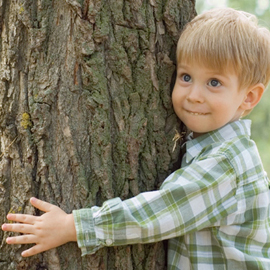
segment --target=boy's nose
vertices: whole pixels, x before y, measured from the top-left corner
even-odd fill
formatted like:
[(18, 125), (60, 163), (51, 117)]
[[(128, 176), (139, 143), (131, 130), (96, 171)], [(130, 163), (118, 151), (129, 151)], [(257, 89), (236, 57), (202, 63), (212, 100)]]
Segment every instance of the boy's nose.
[(203, 95), (202, 91), (201, 87), (200, 87), (197, 85), (192, 85), (190, 88), (190, 90), (187, 96), (187, 100), (193, 103), (203, 103), (204, 99), (202, 93)]

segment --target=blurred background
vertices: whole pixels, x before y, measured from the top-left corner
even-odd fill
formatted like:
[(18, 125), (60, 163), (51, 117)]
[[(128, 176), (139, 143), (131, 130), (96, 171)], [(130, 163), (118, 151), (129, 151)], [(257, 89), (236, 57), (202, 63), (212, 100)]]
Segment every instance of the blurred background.
[[(258, 147), (265, 169), (270, 178), (270, 91), (269, 86), (268, 88), (259, 104), (255, 108), (246, 118), (252, 119), (252, 138), (256, 143)], [(259, 24), (266, 27), (270, 30), (270, 0), (205, 0), (196, 0), (196, 9), (198, 14), (199, 14), (206, 10), (217, 7), (229, 7), (248, 12), (256, 15), (259, 20)]]

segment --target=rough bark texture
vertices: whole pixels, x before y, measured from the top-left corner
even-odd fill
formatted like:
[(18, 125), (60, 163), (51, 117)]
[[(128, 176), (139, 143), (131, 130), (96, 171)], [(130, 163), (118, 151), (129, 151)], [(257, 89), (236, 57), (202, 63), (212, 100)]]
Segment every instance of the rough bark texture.
[[(173, 163), (177, 160), (178, 152), (172, 153), (172, 140), (178, 122), (173, 112), (170, 97), (172, 75), (175, 69), (175, 47), (181, 28), (195, 15), (194, 0), (51, 0), (1, 0), (0, 5), (0, 25), (1, 29), (0, 56), (0, 134), (1, 138), (0, 175), (0, 224), (6, 222), (5, 216), (9, 212), (18, 212), (40, 214), (29, 205), (29, 197), (35, 196), (55, 204), (67, 212), (80, 208), (101, 205), (103, 201), (118, 196), (124, 199), (138, 194), (139, 192), (156, 189), (171, 171)], [(76, 243), (65, 245), (57, 249), (24, 260), (20, 255), (25, 246), (7, 246), (4, 241), (10, 233), (0, 231), (0, 266), (0, 270), (45, 269), (53, 270), (66, 269), (112, 269), (135, 270), (165, 269), (165, 249), (162, 243), (128, 246), (102, 249), (94, 255), (82, 257)]]

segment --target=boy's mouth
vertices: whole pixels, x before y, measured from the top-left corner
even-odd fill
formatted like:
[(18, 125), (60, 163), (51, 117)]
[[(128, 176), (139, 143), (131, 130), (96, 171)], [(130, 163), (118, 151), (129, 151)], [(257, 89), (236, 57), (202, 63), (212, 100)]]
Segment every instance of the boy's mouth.
[(196, 116), (201, 115), (206, 115), (210, 113), (207, 113), (195, 112), (187, 110), (185, 111), (192, 115)]

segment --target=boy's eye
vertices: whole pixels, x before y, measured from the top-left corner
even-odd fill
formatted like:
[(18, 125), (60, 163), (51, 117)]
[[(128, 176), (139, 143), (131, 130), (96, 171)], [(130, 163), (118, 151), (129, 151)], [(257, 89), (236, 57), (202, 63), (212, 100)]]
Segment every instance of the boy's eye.
[(182, 80), (186, 82), (190, 82), (191, 80), (191, 76), (187, 74), (183, 74), (185, 75), (182, 75)]
[(216, 87), (221, 85), (221, 83), (216, 79), (212, 79), (211, 81), (210, 79), (209, 85), (213, 87)]

